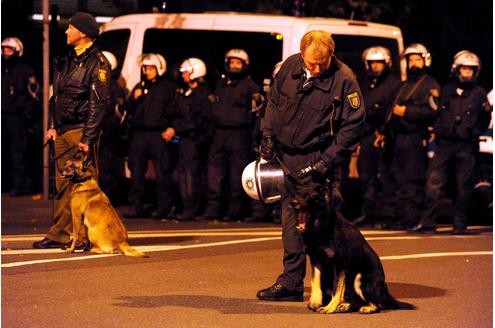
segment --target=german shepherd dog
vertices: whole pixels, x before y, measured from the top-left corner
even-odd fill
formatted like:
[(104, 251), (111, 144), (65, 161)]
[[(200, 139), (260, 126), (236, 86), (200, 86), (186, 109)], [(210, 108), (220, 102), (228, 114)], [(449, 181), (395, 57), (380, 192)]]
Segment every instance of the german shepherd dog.
[[(311, 310), (323, 313), (337, 313), (357, 311), (362, 314), (369, 314), (376, 313), (383, 309), (415, 309), (414, 305), (398, 301), (390, 295), (386, 284), (384, 271), (378, 256), (367, 242), (359, 230), (334, 209), (331, 203), (330, 197), (324, 187), (309, 188), (301, 187), (295, 197), (290, 201), (297, 214), (299, 222), (298, 228), (303, 235), (307, 254), (309, 255), (312, 267), (311, 294), (308, 306)], [(325, 292), (329, 289), (334, 291), (330, 301), (325, 307), (324, 305), (331, 297)]]
[(76, 154), (74, 158), (67, 161), (66, 162), (60, 173), (63, 179), (66, 179), (74, 183), (71, 195), (71, 205), (73, 229), (73, 238), (71, 247), (66, 250), (67, 254), (74, 252), (76, 244), (78, 240), (80, 230), (83, 224), (87, 227), (88, 238), (92, 246), (89, 252), (100, 254), (112, 254), (115, 249), (119, 249), (124, 255), (139, 257), (150, 257), (145, 253), (139, 252), (129, 246), (127, 231), (117, 212), (112, 206), (108, 198), (101, 190), (97, 182), (92, 176), (91, 172), (87, 169), (86, 159)]

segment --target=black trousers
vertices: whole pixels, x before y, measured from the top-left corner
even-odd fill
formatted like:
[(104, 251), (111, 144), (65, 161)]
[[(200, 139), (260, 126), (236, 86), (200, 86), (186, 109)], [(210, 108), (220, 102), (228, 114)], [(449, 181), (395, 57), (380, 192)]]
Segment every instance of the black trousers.
[(249, 162), (250, 157), (251, 135), (250, 129), (217, 129), (214, 135), (208, 158), (207, 199), (206, 214), (212, 216), (220, 216), (222, 208), (221, 204), (223, 194), (227, 191), (222, 187), (228, 184), (230, 194), (227, 198), (228, 210), (228, 216), (231, 218), (238, 218), (244, 215), (246, 196), (243, 190), (241, 180), (243, 170)]
[(178, 147), (178, 183), (183, 205), (183, 211), (194, 216), (198, 214), (200, 202), (201, 182), (201, 174), (200, 170), (201, 166), (199, 148), (200, 146), (198, 142), (189, 137), (184, 137), (180, 139)]
[(440, 205), (442, 196), (444, 195), (445, 188), (452, 168), (455, 175), (456, 196), (455, 203), (455, 214), (453, 222), (454, 228), (465, 228), (468, 223), (468, 203), (474, 183), (473, 176), (475, 165), (475, 149), (472, 142), (438, 140), (435, 154), (428, 167), (426, 186), (426, 207), (421, 218), (421, 223), (426, 226), (435, 226), (437, 217), (437, 211)]
[(376, 201), (378, 177), (379, 149), (373, 146), (373, 143), (376, 135), (372, 134), (361, 139), (360, 144), (360, 152), (358, 160), (358, 166), (361, 183), (361, 188), (363, 200), (362, 209), (362, 215), (368, 216), (372, 216)]
[(128, 158), (129, 168), (131, 171), (131, 182), (129, 194), (129, 202), (133, 205), (141, 205), (145, 195), (145, 176), (147, 168), (148, 159), (151, 159), (155, 170), (155, 176), (156, 180), (155, 189), (157, 197), (157, 205), (159, 209), (168, 212), (172, 206), (172, 193), (171, 191), (172, 185), (170, 155), (169, 147), (165, 140), (161, 139), (161, 133), (157, 131), (152, 131), (148, 132), (135, 132), (131, 140)]

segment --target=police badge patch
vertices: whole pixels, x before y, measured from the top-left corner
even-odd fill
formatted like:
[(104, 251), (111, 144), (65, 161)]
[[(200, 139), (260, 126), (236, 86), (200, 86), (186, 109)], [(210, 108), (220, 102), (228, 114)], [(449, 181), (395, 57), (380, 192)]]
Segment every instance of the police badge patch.
[(107, 78), (107, 71), (103, 69), (99, 69), (98, 72), (98, 79), (102, 82), (106, 82)]
[(356, 109), (360, 107), (360, 99), (358, 93), (359, 92), (354, 92), (348, 95), (347, 96), (348, 100), (352, 108)]

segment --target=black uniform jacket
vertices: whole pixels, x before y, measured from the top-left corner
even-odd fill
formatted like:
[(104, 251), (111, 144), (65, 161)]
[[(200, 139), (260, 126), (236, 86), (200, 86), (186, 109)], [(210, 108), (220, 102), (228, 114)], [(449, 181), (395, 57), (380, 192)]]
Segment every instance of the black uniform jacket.
[[(486, 92), (480, 87), (474, 84), (467, 86), (463, 86), (456, 82), (453, 82), (446, 85), (442, 91), (437, 119), (435, 123), (434, 131), (438, 139), (454, 139), (468, 141), (475, 141), (487, 129), (490, 119), (491, 108), (488, 103)], [(458, 88), (460, 92), (460, 96), (457, 92)]]
[(249, 76), (245, 76), (241, 78), (231, 79), (227, 77), (218, 81), (214, 93), (216, 97), (216, 101), (213, 105), (212, 114), (216, 127), (223, 128), (251, 128), (253, 123), (252, 102), (253, 94), (260, 91), (259, 87), (253, 82)]
[[(130, 114), (129, 125), (133, 131), (158, 131), (163, 132), (166, 128), (171, 126), (172, 112), (174, 104), (174, 100), (176, 87), (174, 83), (163, 78), (159, 78), (153, 81), (142, 81), (137, 84), (131, 92), (129, 101), (124, 105)], [(134, 90), (142, 89), (142, 96), (135, 100), (133, 98)]]
[(81, 142), (85, 144), (93, 144), (99, 135), (100, 128), (110, 96), (110, 65), (102, 53), (92, 45), (83, 54), (76, 56), (73, 50), (67, 56), (56, 58), (54, 67), (53, 94), (51, 101), (50, 127), (56, 129), (59, 134), (75, 128), (84, 128)]
[(272, 134), (285, 152), (293, 152), (301, 154), (313, 152), (317, 149), (321, 149), (321, 157), (327, 164), (330, 169), (343, 162), (353, 150), (361, 135), (365, 118), (365, 109), (362, 95), (354, 74), (350, 68), (335, 57), (332, 57), (330, 68), (317, 78), (311, 79), (304, 87), (303, 61), (300, 54), (296, 54), (287, 58), (281, 68), (268, 95), (268, 103), (265, 115), (262, 121), (262, 131), (264, 136)]
[(400, 84), (400, 80), (387, 69), (379, 77), (370, 77), (366, 84), (362, 89), (366, 110), (366, 122), (364, 130), (364, 135), (367, 136), (371, 135), (382, 126), (385, 119), (387, 109), (394, 100), (394, 95), (396, 94)]
[(174, 108), (174, 112), (173, 127), (177, 135), (183, 137), (200, 137), (200, 134), (208, 133), (209, 127), (211, 120), (211, 104), (208, 98), (212, 91), (207, 87), (203, 85), (200, 85), (194, 89), (179, 89)]
[(433, 123), (436, 116), (437, 107), (435, 98), (438, 99), (440, 92), (440, 86), (436, 80), (427, 74), (423, 73), (413, 78), (411, 77), (402, 83), (388, 111), (392, 111), (395, 104), (406, 105), (406, 110), (404, 118), (393, 115), (391, 119), (391, 128), (395, 134), (406, 133), (421, 133), (425, 138), (428, 134), (427, 127)]

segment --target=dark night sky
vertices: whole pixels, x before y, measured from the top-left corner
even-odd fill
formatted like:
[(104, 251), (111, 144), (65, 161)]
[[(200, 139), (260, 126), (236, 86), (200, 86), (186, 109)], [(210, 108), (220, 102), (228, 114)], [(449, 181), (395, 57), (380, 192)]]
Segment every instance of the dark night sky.
[[(478, 54), (482, 60), (482, 70), (479, 81), (484, 88), (491, 89), (493, 85), (493, 2), (488, 0), (370, 0), (366, 1), (362, 0), (306, 0), (305, 15), (329, 16), (349, 18), (354, 8), (354, 19), (396, 25), (401, 28), (404, 36), (405, 43), (420, 42), (426, 45), (432, 54), (433, 62), (431, 73), (443, 84), (448, 80), (452, 56), (461, 49), (468, 49)], [(32, 13), (33, 3), (42, 3), (29, 0), (2, 0), (1, 16), (2, 38), (11, 35), (19, 36), (25, 43), (26, 57), (38, 70), (41, 65), (41, 25), (36, 26), (26, 18)], [(280, 12), (290, 15), (296, 1), (282, 0), (203, 0), (168, 0), (170, 10), (198, 11), (207, 10), (235, 10), (257, 12)], [(138, 9), (144, 11), (151, 7), (153, 0), (140, 0)], [(103, 3), (124, 3), (124, 1), (112, 0), (102, 0)], [(351, 8), (351, 4), (357, 4), (357, 7)]]

